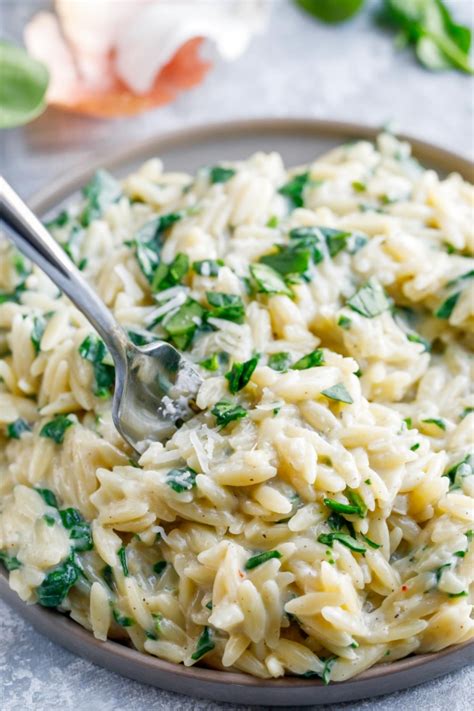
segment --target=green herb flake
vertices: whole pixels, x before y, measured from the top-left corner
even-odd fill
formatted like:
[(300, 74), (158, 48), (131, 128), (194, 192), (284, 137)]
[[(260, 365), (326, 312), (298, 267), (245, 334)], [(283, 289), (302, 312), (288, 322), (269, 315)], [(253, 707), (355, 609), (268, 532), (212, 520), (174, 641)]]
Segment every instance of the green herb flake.
[(33, 324), (30, 337), (34, 350), (35, 354), (38, 354), (40, 351), (40, 346), (41, 340), (43, 336), (45, 328), (45, 320), (39, 317), (33, 317)]
[(420, 443), (414, 443), (410, 448), (411, 451), (415, 451), (419, 449), (420, 445)]
[(422, 423), (431, 424), (435, 425), (435, 426), (444, 431), (446, 431), (446, 424), (443, 419), (433, 418), (426, 418), (421, 421)]
[(335, 531), (326, 534), (322, 533), (318, 537), (317, 541), (332, 548), (333, 541), (337, 541), (351, 550), (355, 552), (364, 553), (366, 552), (366, 548), (359, 543), (356, 539), (342, 532)]
[(217, 371), (220, 366), (218, 353), (214, 353), (212, 356), (199, 362), (199, 365), (206, 370), (213, 372)]
[(216, 260), (210, 259), (204, 259), (206, 260), (194, 261), (192, 267), (193, 271), (199, 275), (207, 277), (214, 277), (218, 276), (220, 268), (224, 265), (224, 261), (220, 259)]
[(84, 519), (78, 510), (74, 508), (68, 508), (59, 511), (60, 517), (63, 525), (69, 532), (70, 539), (74, 542), (73, 546), (76, 551), (80, 552), (92, 550), (93, 546), (93, 542), (90, 524), (86, 521)]
[(91, 363), (93, 368), (95, 383), (94, 395), (101, 398), (109, 397), (115, 381), (115, 370), (114, 366), (105, 361), (109, 358), (109, 354), (104, 342), (96, 334), (90, 334), (84, 340), (79, 347), (79, 354)]
[(382, 313), (390, 308), (391, 304), (380, 284), (376, 280), (372, 279), (363, 286), (347, 301), (347, 305), (354, 311), (366, 318), (372, 318)]
[(324, 505), (331, 509), (333, 511), (340, 514), (345, 515), (356, 515), (362, 518), (364, 515), (361, 510), (358, 504), (346, 504), (333, 499), (328, 498), (324, 498), (323, 501)]
[(338, 320), (337, 325), (344, 330), (349, 330), (352, 324), (352, 320), (348, 317), (344, 315), (341, 315)]
[(79, 576), (79, 569), (72, 558), (69, 558), (49, 572), (36, 590), (39, 604), (46, 607), (56, 607), (62, 604), (68, 594), (70, 589), (76, 582)]
[(437, 309), (434, 314), (436, 318), (443, 319), (449, 319), (459, 299), (461, 292), (457, 292), (446, 299)]
[(167, 562), (163, 560), (160, 560), (153, 565), (153, 570), (157, 575), (161, 575), (164, 571), (167, 565)]
[(292, 292), (285, 282), (283, 278), (279, 273), (269, 266), (261, 263), (251, 264), (249, 268), (251, 277), (251, 284), (257, 293), (272, 294), (281, 294), (291, 296)]
[(124, 576), (127, 577), (129, 576), (129, 572), (127, 560), (126, 549), (123, 545), (118, 549), (117, 554), (118, 558), (122, 568)]
[(177, 311), (171, 312), (164, 320), (162, 324), (164, 328), (173, 341), (183, 350), (190, 345), (195, 332), (202, 322), (205, 311), (198, 302), (188, 297), (185, 303), (180, 306)]
[(22, 567), (22, 563), (18, 559), (16, 556), (12, 556), (8, 554), (4, 551), (0, 551), (0, 561), (4, 566), (8, 572), (16, 570)]
[(87, 201), (80, 217), (80, 222), (83, 228), (89, 226), (93, 220), (101, 217), (106, 209), (113, 203), (119, 200), (122, 194), (120, 184), (106, 170), (98, 170), (92, 179), (83, 189), (83, 194)]
[(235, 362), (230, 371), (225, 374), (225, 377), (228, 381), (229, 390), (233, 394), (235, 394), (246, 386), (250, 380), (259, 360), (259, 356), (257, 355), (244, 362)]
[(47, 514), (43, 514), (43, 519), (48, 526), (51, 527), (55, 525), (56, 521), (56, 520), (54, 517)]
[(116, 623), (122, 627), (130, 627), (134, 625), (135, 621), (130, 617), (123, 615), (117, 610), (114, 607), (112, 610), (113, 617)]
[(460, 416), (460, 418), (461, 420), (465, 418), (465, 417), (473, 412), (474, 412), (474, 407), (470, 406), (467, 407), (466, 406)]
[(407, 340), (411, 342), (421, 344), (424, 348), (424, 352), (430, 352), (431, 350), (431, 343), (426, 339), (416, 333), (408, 333), (407, 336)]
[(54, 493), (50, 490), (46, 488), (42, 488), (36, 487), (35, 490), (41, 497), (47, 505), (54, 508), (58, 508), (58, 504), (57, 499)]
[(290, 368), (292, 359), (290, 354), (287, 352), (279, 352), (269, 356), (267, 363), (270, 368), (279, 372), (286, 372)]
[(361, 534), (362, 539), (372, 548), (374, 549), (378, 549), (382, 547), (382, 545), (375, 542), (365, 535)]
[(467, 454), (462, 460), (452, 466), (443, 474), (449, 478), (452, 487), (460, 485), (463, 478), (474, 475), (474, 454)]
[(105, 565), (101, 572), (102, 577), (104, 581), (111, 590), (114, 590), (115, 581), (114, 580), (113, 570), (111, 566), (107, 564), (108, 565)]
[(266, 224), (266, 227), (271, 228), (273, 229), (277, 227), (279, 223), (279, 219), (276, 215), (272, 215), (268, 220)]
[(178, 253), (171, 263), (167, 264), (161, 261), (155, 270), (151, 283), (152, 292), (156, 292), (171, 288), (181, 283), (189, 270), (189, 257), (183, 253)]
[(330, 399), (341, 402), (349, 404), (353, 404), (353, 400), (342, 382), (337, 384), (324, 390), (321, 394), (325, 396)]
[(196, 651), (190, 657), (195, 661), (199, 660), (206, 654), (214, 649), (215, 645), (212, 639), (212, 633), (209, 627), (205, 627), (197, 643)]
[(271, 268), (283, 276), (292, 275), (302, 275), (306, 273), (310, 266), (311, 260), (311, 250), (294, 246), (278, 245), (277, 251), (269, 255), (262, 256), (259, 260), (259, 264), (264, 264)]
[(291, 367), (294, 370), (301, 370), (308, 369), (314, 367), (318, 367), (324, 365), (324, 354), (321, 349), (317, 349), (304, 356), (294, 363)]
[(241, 405), (226, 400), (222, 400), (215, 404), (211, 411), (211, 413), (215, 416), (217, 425), (223, 427), (227, 426), (230, 422), (246, 417), (248, 413)]
[(19, 418), (13, 422), (7, 424), (7, 436), (11, 439), (20, 439), (23, 433), (27, 432), (31, 432), (31, 427), (23, 418)]
[(306, 172), (296, 175), (287, 183), (280, 187), (278, 192), (284, 196), (288, 197), (293, 207), (304, 207), (304, 191), (310, 180), (310, 172)]
[(61, 210), (55, 217), (48, 221), (43, 224), (49, 231), (66, 226), (69, 222), (71, 218), (67, 210)]
[(209, 169), (209, 177), (211, 184), (224, 183), (230, 180), (235, 174), (236, 170), (232, 168), (226, 168), (222, 166), (215, 166)]
[(450, 598), (457, 598), (469, 596), (467, 591), (462, 591), (458, 593), (449, 593), (448, 596)]
[(352, 187), (355, 191), (359, 193), (364, 192), (368, 189), (367, 188), (366, 184), (360, 181), (353, 181), (352, 183)]
[(213, 317), (232, 321), (239, 324), (244, 323), (245, 313), (244, 303), (239, 295), (230, 294), (218, 292), (206, 292), (206, 297), (211, 307), (212, 307), (207, 315), (207, 318)]
[(282, 557), (281, 553), (277, 550), (272, 550), (270, 551), (266, 551), (249, 558), (245, 564), (245, 570), (251, 570), (264, 563), (269, 560), (274, 558), (279, 559)]
[(169, 471), (166, 476), (166, 482), (171, 489), (177, 493), (180, 493), (191, 490), (196, 484), (196, 471), (188, 466), (179, 468), (175, 468)]

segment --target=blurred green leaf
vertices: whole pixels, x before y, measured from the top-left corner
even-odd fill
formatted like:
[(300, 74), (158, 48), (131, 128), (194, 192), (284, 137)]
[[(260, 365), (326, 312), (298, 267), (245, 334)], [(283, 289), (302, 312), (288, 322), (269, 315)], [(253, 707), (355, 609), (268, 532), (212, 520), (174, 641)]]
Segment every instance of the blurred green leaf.
[(44, 65), (30, 57), (25, 50), (1, 39), (0, 44), (0, 128), (7, 128), (24, 124), (32, 120), (42, 113), (46, 107), (45, 96), (49, 78), (48, 71)]
[(297, 4), (301, 6), (306, 11), (318, 19), (328, 23), (337, 23), (345, 21), (357, 13), (364, 3), (364, 0), (296, 0)]

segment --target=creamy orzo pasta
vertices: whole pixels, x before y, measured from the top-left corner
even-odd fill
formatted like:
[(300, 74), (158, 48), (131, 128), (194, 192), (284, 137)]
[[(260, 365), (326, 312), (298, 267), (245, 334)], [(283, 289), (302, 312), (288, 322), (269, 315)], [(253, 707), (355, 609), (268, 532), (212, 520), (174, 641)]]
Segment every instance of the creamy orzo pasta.
[(121, 182), (100, 171), (84, 190), (82, 201), (57, 215), (49, 224), (54, 235), (138, 345), (166, 338), (196, 363), (204, 379), (196, 400), (201, 411), (164, 445), (155, 443), (137, 460), (114, 429), (110, 416), (114, 369), (106, 348), (86, 320), (42, 273), (3, 241), (0, 247), (0, 555), (13, 588), (23, 600), (61, 609), (100, 639), (116, 638), (168, 661), (237, 670), (265, 678), (292, 674), (341, 681), (375, 664), (465, 641), (473, 635), (470, 586), (473, 577), (474, 397), (470, 389), (473, 339), (473, 189), (456, 174), (442, 179), (412, 159), (408, 145), (382, 133), (375, 146), (365, 141), (339, 147), (311, 164), (287, 172), (278, 153), (257, 154), (246, 160), (201, 169), (196, 176), (167, 172), (155, 158)]

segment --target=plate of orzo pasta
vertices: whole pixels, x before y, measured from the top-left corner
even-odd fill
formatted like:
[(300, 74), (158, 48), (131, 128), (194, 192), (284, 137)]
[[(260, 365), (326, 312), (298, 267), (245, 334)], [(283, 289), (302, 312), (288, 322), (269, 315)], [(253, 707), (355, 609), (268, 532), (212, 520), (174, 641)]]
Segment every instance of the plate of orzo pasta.
[(0, 577), (2, 595), (41, 632), (96, 663), (156, 686), (214, 699), (268, 705), (300, 705), (354, 699), (407, 687), (453, 670), (472, 660), (473, 501), (474, 487), (472, 360), (474, 313), (474, 251), (472, 167), (467, 161), (438, 149), (359, 126), (312, 121), (283, 120), (211, 126), (157, 139), (120, 156), (112, 156), (45, 189), (31, 204), (137, 345), (166, 339), (193, 361), (203, 378), (195, 415), (164, 444), (152, 443), (141, 457), (135, 456), (115, 430), (110, 414), (115, 371), (104, 343), (70, 301), (4, 239), (0, 241)]

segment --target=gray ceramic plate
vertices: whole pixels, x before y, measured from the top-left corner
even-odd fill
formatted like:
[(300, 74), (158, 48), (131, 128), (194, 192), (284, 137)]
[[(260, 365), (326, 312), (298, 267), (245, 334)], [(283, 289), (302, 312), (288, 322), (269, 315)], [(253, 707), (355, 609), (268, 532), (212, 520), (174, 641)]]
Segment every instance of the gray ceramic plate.
[[(136, 680), (169, 690), (209, 699), (247, 704), (290, 707), (347, 701), (384, 694), (412, 686), (450, 672), (474, 661), (474, 643), (453, 646), (436, 654), (415, 656), (387, 665), (379, 665), (347, 682), (325, 686), (319, 681), (288, 678), (273, 680), (262, 680), (238, 673), (223, 672), (197, 667), (187, 668), (169, 663), (141, 653), (113, 641), (99, 642), (87, 631), (67, 617), (36, 605), (27, 607), (9, 588), (4, 570), (0, 570), (0, 595), (41, 633), (73, 652), (95, 663)], [(66, 202), (89, 178), (99, 164), (122, 176), (148, 157), (158, 155), (164, 159), (167, 168), (193, 171), (203, 165), (211, 165), (221, 160), (242, 158), (257, 150), (278, 150), (288, 165), (303, 163), (336, 145), (357, 138), (373, 138), (377, 131), (363, 126), (330, 122), (286, 119), (282, 120), (264, 120), (209, 126), (160, 137), (118, 155), (105, 155), (93, 165), (63, 177), (35, 196), (30, 203), (39, 215), (44, 216)], [(473, 180), (474, 167), (460, 157), (419, 141), (412, 141), (415, 156), (425, 164), (443, 173), (456, 171)]]

